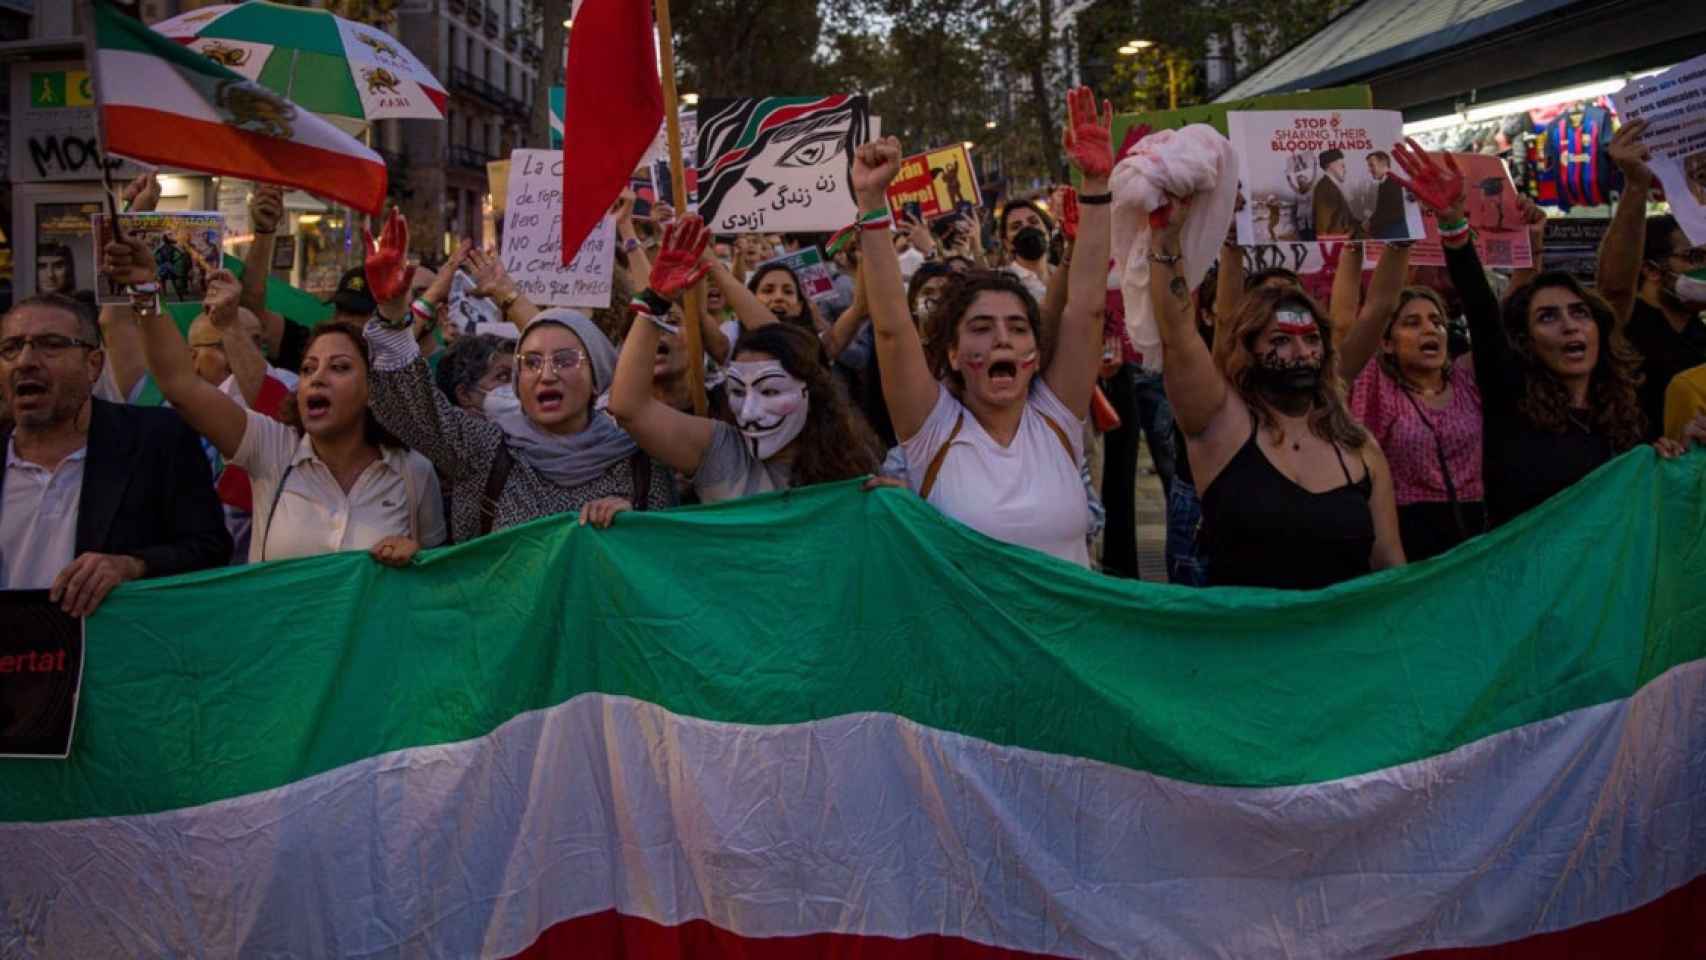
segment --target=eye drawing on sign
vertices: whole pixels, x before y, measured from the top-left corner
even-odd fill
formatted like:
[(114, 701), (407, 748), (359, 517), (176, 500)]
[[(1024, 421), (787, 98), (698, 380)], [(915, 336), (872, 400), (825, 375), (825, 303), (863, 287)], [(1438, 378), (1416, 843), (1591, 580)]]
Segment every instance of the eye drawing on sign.
[(868, 101), (862, 96), (837, 95), (819, 98), (767, 98), (701, 101), (699, 113), (700, 204), (715, 231), (754, 231), (766, 229), (833, 229), (850, 222), (853, 205), (850, 173), (854, 148), (868, 138)]

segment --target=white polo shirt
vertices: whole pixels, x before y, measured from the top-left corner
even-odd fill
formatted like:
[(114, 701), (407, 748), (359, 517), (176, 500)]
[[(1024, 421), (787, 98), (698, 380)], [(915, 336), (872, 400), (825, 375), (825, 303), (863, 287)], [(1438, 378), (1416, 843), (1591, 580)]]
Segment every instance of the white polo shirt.
[(383, 447), (381, 458), (367, 468), (346, 495), (329, 468), (315, 454), (309, 436), (250, 409), (243, 441), (230, 462), (247, 470), (251, 479), (254, 510), (249, 562), (307, 556), (347, 550), (367, 550), (388, 536), (412, 536), (426, 548), (444, 543), (447, 535), (440, 485), (431, 464), (419, 453)]
[(5, 486), (0, 498), (0, 589), (47, 589), (55, 578), (74, 558), (75, 536), (87, 447), (72, 452), (51, 471), (16, 455), (15, 437), (7, 441)]

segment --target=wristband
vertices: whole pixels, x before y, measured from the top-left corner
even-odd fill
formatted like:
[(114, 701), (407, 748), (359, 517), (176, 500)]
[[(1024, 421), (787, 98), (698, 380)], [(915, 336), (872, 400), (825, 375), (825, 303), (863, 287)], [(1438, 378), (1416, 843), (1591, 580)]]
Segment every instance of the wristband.
[(1450, 223), (1438, 222), (1437, 226), (1439, 231), (1442, 236), (1449, 235), (1455, 235), (1468, 232), (1470, 225), (1469, 221), (1466, 217)]
[(1079, 194), (1077, 198), (1078, 204), (1094, 206), (1099, 205), (1106, 205), (1111, 203), (1112, 197), (1111, 191), (1098, 194)]
[(1157, 263), (1172, 266), (1177, 265), (1182, 259), (1182, 254), (1167, 255), (1159, 254), (1152, 251), (1147, 255), (1147, 260), (1152, 263)]
[(375, 316), (382, 327), (388, 330), (401, 330), (411, 325), (411, 320), (408, 312), (394, 319), (386, 317), (382, 312), (375, 310)]
[(417, 297), (411, 304), (410, 309), (412, 313), (428, 323), (436, 322), (436, 309), (432, 302), (423, 297)]
[(146, 316), (158, 315), (163, 313), (158, 292), (140, 292), (133, 290), (130, 294), (130, 306), (138, 321)]
[(632, 303), (646, 312), (654, 316), (667, 316), (672, 306), (672, 301), (648, 286), (633, 297)]
[(882, 208), (860, 214), (857, 226), (862, 230), (887, 230), (893, 226), (893, 220), (889, 210)]
[(520, 297), (520, 291), (517, 289), (510, 292), (497, 300), (496, 302), (501, 312), (507, 314), (510, 309)]
[(631, 237), (622, 241), (622, 250), (626, 253), (631, 253), (640, 248), (642, 242), (636, 237)]

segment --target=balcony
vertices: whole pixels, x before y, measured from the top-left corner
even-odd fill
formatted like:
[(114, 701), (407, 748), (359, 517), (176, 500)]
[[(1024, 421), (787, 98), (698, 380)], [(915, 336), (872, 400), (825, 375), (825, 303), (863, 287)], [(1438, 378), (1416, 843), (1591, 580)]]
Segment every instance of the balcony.
[(452, 144), (448, 149), (448, 159), (451, 166), (464, 169), (477, 170), (483, 173), (486, 169), (486, 164), (494, 159), (482, 151), (469, 146)]
[(465, 13), (467, 0), (447, 0), (447, 4), (448, 8), (451, 13)]
[(463, 68), (454, 68), (451, 73), (451, 84), (452, 90), (473, 96), (500, 110), (506, 109), (508, 97), (502, 89), (480, 77)]
[(484, 4), (478, 0), (468, 0), (465, 15), (466, 20), (470, 26), (480, 26), (483, 22), (485, 10)]
[(487, 4), (485, 10), (483, 30), (488, 39), (495, 39), (500, 33), (500, 16), (496, 9)]
[(518, 28), (512, 28), (507, 33), (505, 39), (505, 46), (509, 53), (517, 53), (521, 47), (523, 31)]

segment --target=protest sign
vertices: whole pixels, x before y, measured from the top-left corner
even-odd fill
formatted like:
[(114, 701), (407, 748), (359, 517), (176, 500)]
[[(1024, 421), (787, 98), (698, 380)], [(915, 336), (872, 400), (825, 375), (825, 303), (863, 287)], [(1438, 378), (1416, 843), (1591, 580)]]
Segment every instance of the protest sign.
[(75, 724), (83, 664), (84, 623), (64, 613), (48, 596), (48, 590), (0, 591), (0, 622), (8, 625), (0, 634), (0, 758), (67, 758)]
[[(199, 303), (205, 298), (208, 274), (220, 268), (225, 219), (218, 212), (119, 213), (120, 228), (126, 237), (143, 241), (153, 258), (161, 299), (168, 303)], [(100, 304), (128, 304), (130, 296), (123, 286), (101, 277), (97, 280), (97, 299)], [(102, 212), (92, 216), (95, 250), (100, 251), (113, 239), (110, 217)]]
[[(1522, 209), (1503, 161), (1495, 155), (1454, 152), (1452, 156), (1465, 177), (1466, 213), (1473, 231), (1474, 242), (1483, 266), (1504, 269), (1523, 269), (1531, 267), (1533, 258), (1527, 229), (1522, 219)], [(1431, 216), (1424, 216), (1425, 238), (1412, 247), (1410, 263), (1417, 266), (1444, 266), (1445, 260), (1436, 220)], [(1445, 154), (1432, 154), (1435, 160), (1445, 163)]]
[(505, 268), (522, 294), (538, 306), (602, 308), (610, 305), (615, 254), (614, 222), (607, 214), (598, 222), (568, 267), (561, 263), (562, 229), (563, 151), (529, 149), (512, 152), (501, 253)]
[(1392, 168), (1389, 147), (1402, 139), (1402, 117), (1395, 111), (1347, 110), (1343, 111), (1284, 111), (1230, 112), (1227, 117), (1230, 139), (1238, 156), (1242, 195), (1246, 201), (1236, 215), (1238, 243), (1248, 244), (1317, 239), (1422, 239), (1425, 235), (1420, 207), (1388, 173)]
[(823, 97), (779, 97), (702, 100), (699, 105), (697, 147), (700, 213), (715, 233), (835, 231), (857, 219), (858, 210), (851, 186), (851, 165), (854, 148), (867, 141), (870, 133), (868, 102), (864, 96), (843, 94)]
[(1540, 265), (1543, 270), (1566, 272), (1584, 281), (1593, 282), (1596, 278), (1599, 248), (1610, 225), (1609, 218), (1564, 217), (1547, 219)]
[(517, 336), (518, 330), (505, 319), (502, 311), (488, 298), (476, 295), (474, 281), (464, 272), (457, 270), (453, 276), (448, 302), (449, 323), (455, 325), (459, 331), (469, 335), (492, 333), (512, 338)]
[(907, 157), (902, 160), (899, 172), (887, 192), (888, 204), (892, 215), (897, 217), (903, 213), (925, 220), (932, 220), (964, 211), (980, 204), (980, 193), (968, 149), (962, 143)]
[(785, 255), (764, 261), (754, 271), (755, 275), (770, 264), (780, 264), (789, 268), (795, 273), (802, 288), (800, 292), (813, 301), (820, 301), (834, 296), (833, 278), (818, 247), (810, 246)]
[(1651, 151), (1650, 168), (1665, 188), (1665, 196), (1678, 223), (1693, 244), (1706, 244), (1706, 55), (1701, 55), (1658, 75), (1634, 80), (1610, 98), (1624, 123), (1645, 119), (1649, 124), (1640, 141)]
[(698, 127), (696, 109), (683, 109), (680, 113), (683, 173), (688, 199), (684, 208), (674, 195), (673, 178), (666, 150), (651, 160), (651, 177), (656, 193), (657, 201), (671, 205), (678, 215), (699, 211), (698, 192), (699, 173), (696, 162)]
[(1193, 124), (1207, 124), (1226, 136), (1228, 132), (1226, 116), (1231, 111), (1350, 110), (1370, 109), (1374, 106), (1371, 89), (1366, 84), (1327, 89), (1266, 95), (1231, 101), (1210, 103), (1170, 110), (1158, 110), (1116, 115), (1112, 127), (1112, 139), (1116, 149), (1124, 143), (1127, 134), (1133, 127), (1147, 126), (1152, 130), (1176, 129)]

